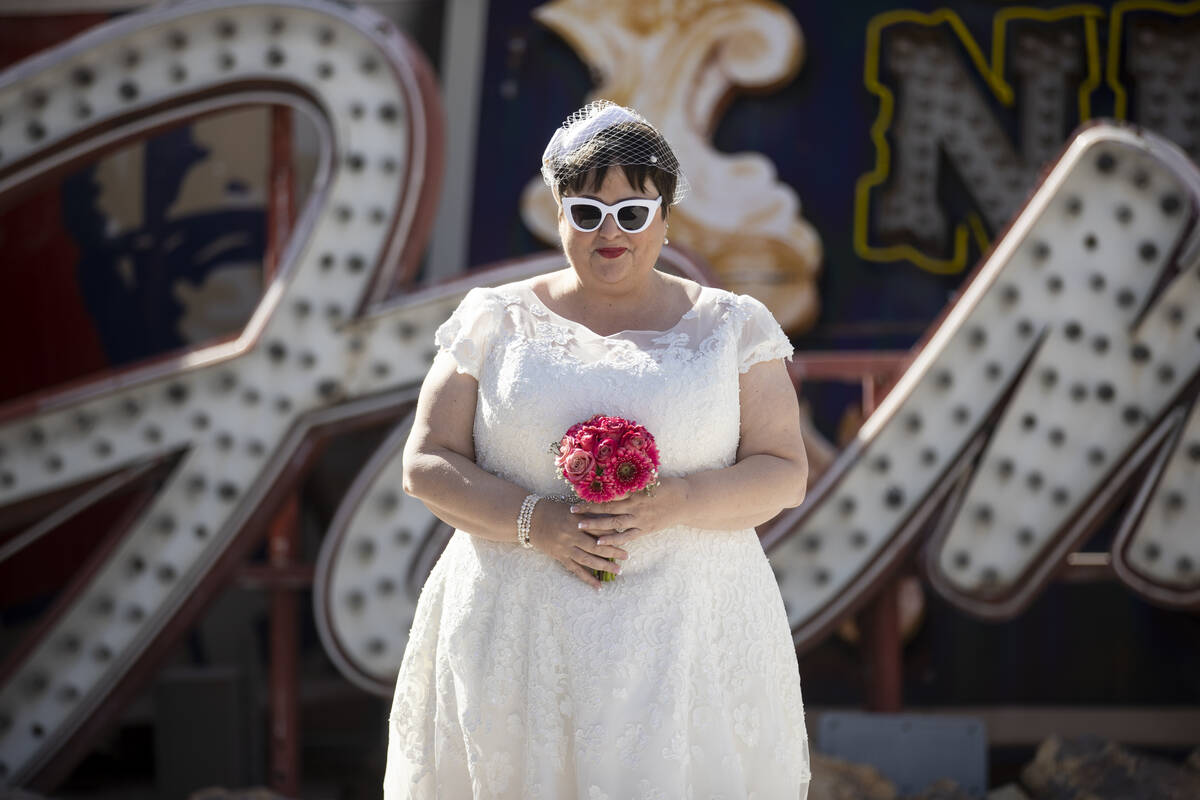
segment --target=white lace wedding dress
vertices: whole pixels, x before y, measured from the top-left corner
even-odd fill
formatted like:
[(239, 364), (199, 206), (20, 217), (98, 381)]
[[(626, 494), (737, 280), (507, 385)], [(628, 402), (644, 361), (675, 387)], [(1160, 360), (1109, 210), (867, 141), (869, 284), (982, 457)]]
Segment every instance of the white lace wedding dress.
[[(545, 554), (518, 545), (513, 542), (493, 542), (456, 530), (422, 590), (391, 707), (384, 797), (628, 800), (640, 798), (708, 798), (768, 800), (806, 798), (811, 771), (797, 662), (777, 582), (753, 529), (727, 531), (675, 526), (625, 545), (630, 555), (621, 575), (597, 592)], [(663, 477), (732, 466), (739, 440), (739, 373), (764, 360), (790, 356), (793, 348), (767, 308), (751, 297), (705, 286), (693, 308), (669, 331), (624, 331), (604, 337), (545, 308), (525, 282), (471, 290), (435, 338), (479, 384), (474, 434), (478, 466), (536, 493), (563, 494), (548, 448), (572, 424), (600, 412), (640, 421), (657, 439)]]

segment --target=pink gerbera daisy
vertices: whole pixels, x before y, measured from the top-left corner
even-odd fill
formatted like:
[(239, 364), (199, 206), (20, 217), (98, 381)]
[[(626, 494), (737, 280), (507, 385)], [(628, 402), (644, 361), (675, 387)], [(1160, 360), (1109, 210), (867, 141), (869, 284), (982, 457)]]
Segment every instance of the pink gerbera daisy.
[(640, 490), (653, 481), (654, 477), (654, 464), (645, 453), (631, 448), (620, 448), (610, 467), (617, 492), (621, 495)]
[(597, 503), (608, 502), (618, 495), (611, 471), (605, 469), (603, 474), (594, 475), (588, 480), (574, 483), (575, 490), (581, 499), (588, 502)]

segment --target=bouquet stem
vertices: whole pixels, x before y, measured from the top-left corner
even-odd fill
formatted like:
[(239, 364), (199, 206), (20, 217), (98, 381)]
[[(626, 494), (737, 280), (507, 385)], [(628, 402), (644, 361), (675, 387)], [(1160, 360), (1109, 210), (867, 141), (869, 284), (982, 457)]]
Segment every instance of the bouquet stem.
[[(592, 570), (593, 575), (603, 582), (609, 582), (614, 581), (616, 577), (616, 573), (600, 570)], [(605, 559), (613, 563), (614, 559)]]

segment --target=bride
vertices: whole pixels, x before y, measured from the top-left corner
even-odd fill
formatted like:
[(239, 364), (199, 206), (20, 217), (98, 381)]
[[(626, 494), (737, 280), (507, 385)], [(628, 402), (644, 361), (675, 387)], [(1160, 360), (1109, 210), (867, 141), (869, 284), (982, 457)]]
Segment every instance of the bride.
[[(793, 349), (769, 310), (756, 300), (666, 274), (654, 267), (666, 236), (669, 208), (686, 194), (687, 182), (662, 134), (632, 110), (602, 100), (577, 111), (552, 135), (541, 170), (558, 204), (558, 224), (568, 267), (524, 281), (470, 291), (435, 336), (439, 352), (423, 385), (404, 457), (404, 490), (457, 529), (422, 589), (391, 706), (385, 798), (757, 798), (805, 798), (811, 776), (797, 661), (779, 589), (753, 527), (803, 500), (807, 471), (795, 394), (782, 361)], [(601, 412), (643, 424), (656, 439), (661, 461), (658, 486), (603, 505), (569, 501), (550, 449), (570, 426)], [(597, 581), (593, 569), (619, 573), (611, 583)]]

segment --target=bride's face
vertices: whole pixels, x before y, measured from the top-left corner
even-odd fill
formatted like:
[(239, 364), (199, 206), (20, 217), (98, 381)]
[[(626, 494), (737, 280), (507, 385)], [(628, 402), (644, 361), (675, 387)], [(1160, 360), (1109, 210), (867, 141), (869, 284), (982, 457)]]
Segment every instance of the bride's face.
[[(561, 202), (558, 209), (558, 229), (567, 259), (584, 287), (605, 286), (618, 288), (639, 286), (657, 262), (666, 234), (665, 210), (661, 207), (652, 213), (652, 220), (646, 229), (637, 233), (628, 233), (618, 225), (612, 214), (606, 214), (599, 228), (590, 232), (583, 232), (575, 228), (567, 218)], [(621, 167), (609, 167), (598, 189), (586, 188), (575, 194), (565, 195), (594, 199), (609, 205), (632, 199), (655, 200), (660, 193), (649, 178), (644, 187), (632, 187)]]

